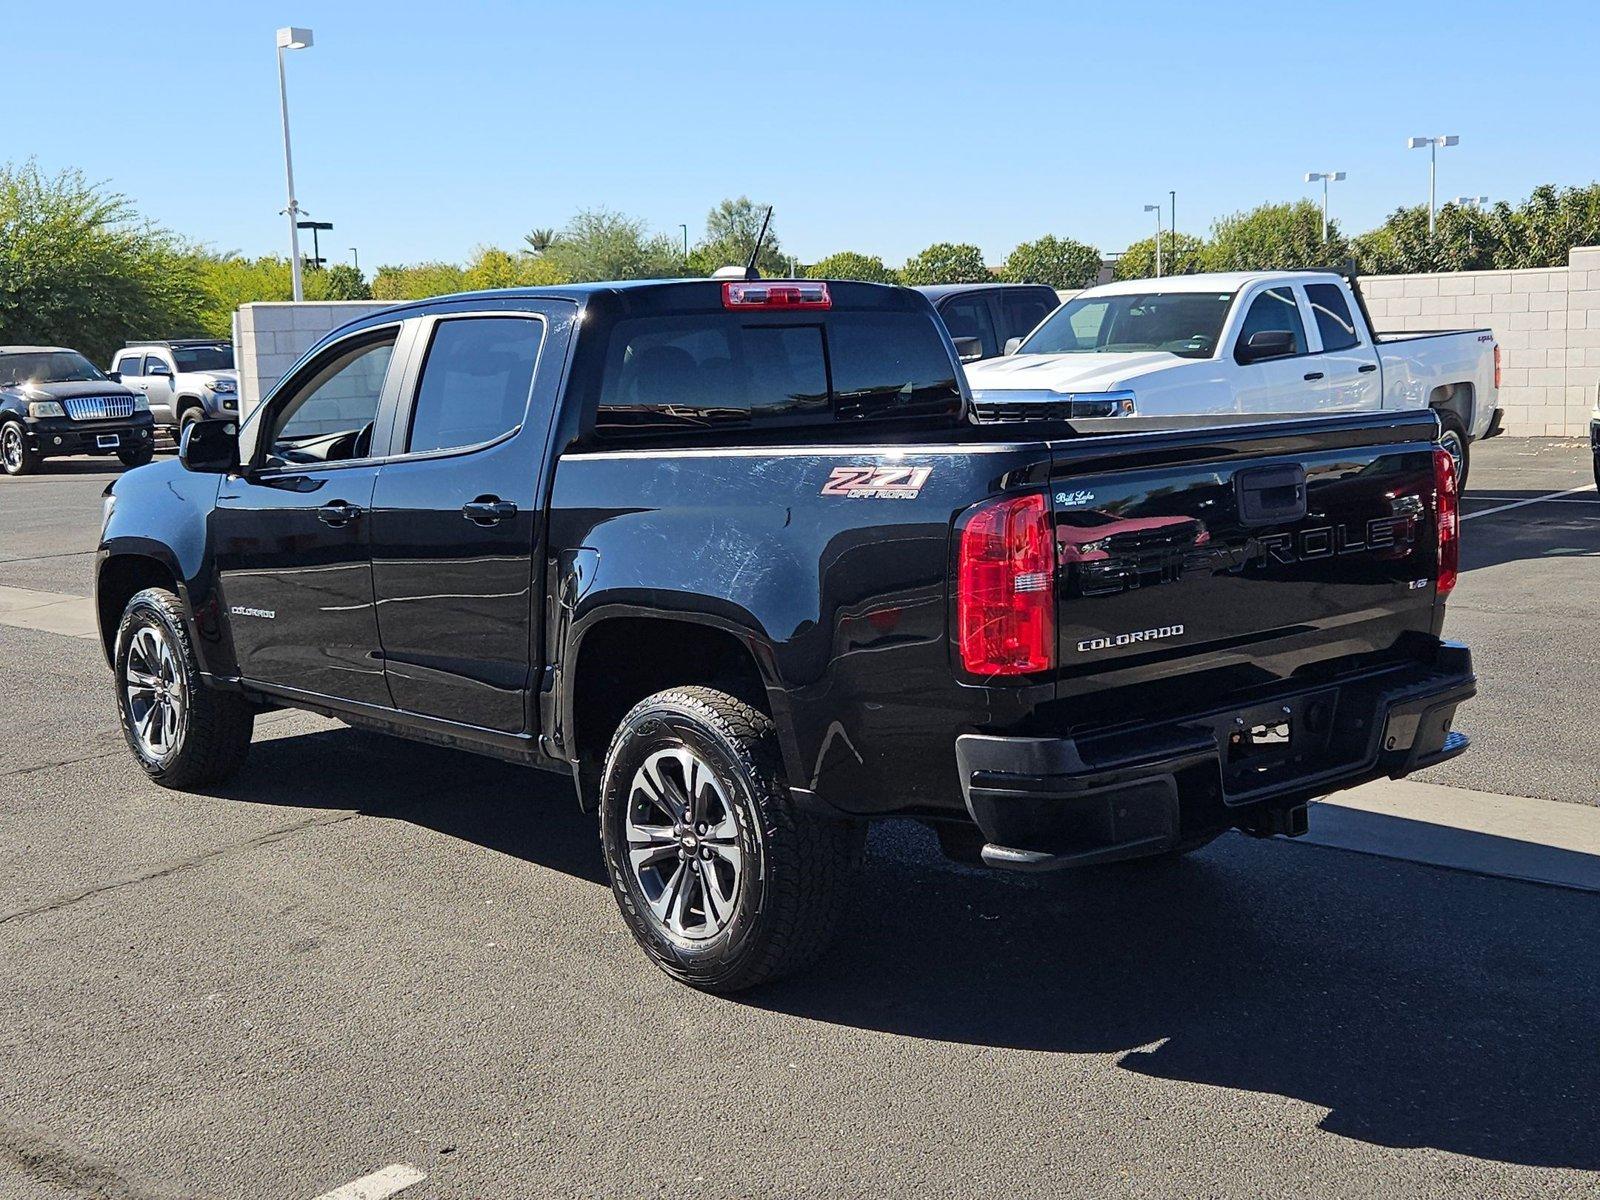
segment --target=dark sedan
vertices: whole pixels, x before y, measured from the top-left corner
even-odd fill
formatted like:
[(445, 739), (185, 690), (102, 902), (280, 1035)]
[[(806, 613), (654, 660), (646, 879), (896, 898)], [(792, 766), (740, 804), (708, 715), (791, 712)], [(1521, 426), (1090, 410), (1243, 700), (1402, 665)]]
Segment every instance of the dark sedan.
[(154, 451), (154, 424), (146, 399), (109, 378), (77, 351), (58, 347), (0, 346), (0, 469), (10, 476), (32, 473), (46, 457), (81, 454), (114, 455), (127, 467), (149, 463)]

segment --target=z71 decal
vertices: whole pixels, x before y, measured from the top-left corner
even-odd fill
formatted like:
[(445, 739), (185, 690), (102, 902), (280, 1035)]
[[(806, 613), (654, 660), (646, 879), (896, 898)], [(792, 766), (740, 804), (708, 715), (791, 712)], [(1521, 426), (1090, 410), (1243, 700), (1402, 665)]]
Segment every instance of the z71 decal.
[(915, 499), (932, 472), (930, 467), (902, 467), (840, 466), (833, 469), (820, 494), (826, 496), (841, 496), (853, 499)]

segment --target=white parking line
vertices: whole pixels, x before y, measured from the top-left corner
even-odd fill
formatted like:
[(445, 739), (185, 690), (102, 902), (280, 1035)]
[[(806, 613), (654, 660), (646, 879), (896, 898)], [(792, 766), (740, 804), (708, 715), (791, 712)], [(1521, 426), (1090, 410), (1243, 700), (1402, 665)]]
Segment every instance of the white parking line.
[[(1471, 513), (1462, 514), (1460, 519), (1464, 521), (1500, 513), (1527, 506), (1546, 502), (1588, 491), (1595, 491), (1594, 484), (1585, 484), (1581, 486), (1501, 505), (1496, 507)], [(1464, 499), (1471, 499), (1474, 497), (1468, 496)]]
[(396, 1163), (343, 1185), (314, 1198), (314, 1200), (382, 1200), (424, 1180), (427, 1176), (412, 1165), (405, 1163)]

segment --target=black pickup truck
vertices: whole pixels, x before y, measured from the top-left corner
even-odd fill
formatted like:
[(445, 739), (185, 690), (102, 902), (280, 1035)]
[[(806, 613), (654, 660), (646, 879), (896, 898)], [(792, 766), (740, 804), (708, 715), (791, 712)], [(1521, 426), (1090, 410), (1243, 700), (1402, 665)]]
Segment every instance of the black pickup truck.
[(978, 426), (951, 341), (924, 298), (908, 290), (858, 283), (689, 281), (581, 286), (445, 297), (365, 317), (322, 340), (243, 424), (204, 420), (187, 432), (179, 459), (132, 471), (110, 486), (96, 577), (101, 631), (128, 745), (153, 779), (176, 788), (214, 784), (244, 759), (256, 712), (288, 704), (370, 728), (571, 773), (583, 807), (599, 810), (603, 852), (626, 924), (651, 957), (679, 980), (714, 991), (746, 987), (806, 963), (830, 938), (869, 819), (898, 815), (928, 822), (951, 855), (1025, 871), (1188, 851), (1234, 827), (1259, 836), (1303, 831), (1309, 799), (1379, 776), (1400, 776), (1465, 749), (1452, 715), (1475, 690), (1468, 650), (1439, 639), (1457, 557), (1457, 496), (1430, 411), (1230, 423), (1217, 418)]

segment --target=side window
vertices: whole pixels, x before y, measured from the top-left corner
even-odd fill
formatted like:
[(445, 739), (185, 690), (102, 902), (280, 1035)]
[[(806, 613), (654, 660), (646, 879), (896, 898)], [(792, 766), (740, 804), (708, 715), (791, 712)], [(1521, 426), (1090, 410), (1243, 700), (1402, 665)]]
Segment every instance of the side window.
[(137, 353), (124, 353), (118, 355), (111, 368), (123, 377), (138, 377), (142, 375), (141, 360), (141, 355)]
[(143, 363), (143, 375), (150, 376), (161, 372), (168, 375), (172, 374), (171, 366), (161, 356), (154, 354), (146, 354)]
[(322, 462), (365, 457), (370, 454), (371, 433), (397, 333), (389, 330), (325, 358), (308, 379), (270, 414), (269, 434), (265, 440), (269, 465)]
[(1357, 345), (1359, 341), (1351, 315), (1342, 291), (1336, 284), (1306, 284), (1305, 291), (1321, 336), (1324, 351), (1344, 350)]
[(1001, 295), (1000, 302), (1004, 338), (1025, 337), (1057, 306), (1045, 301), (1042, 296), (1012, 293)]
[(542, 323), (528, 317), (492, 317), (445, 318), (437, 323), (425, 360), (412, 411), (406, 449), (412, 453), (468, 447), (491, 441), (522, 424), (527, 411), (536, 361), (543, 337)]
[(1306, 334), (1295, 297), (1290, 287), (1270, 289), (1261, 293), (1253, 300), (1244, 320), (1237, 342), (1238, 347), (1246, 346), (1254, 334), (1266, 331), (1279, 331), (1291, 333), (1293, 341), (1292, 355), (1305, 355), (1307, 348)]
[(946, 301), (939, 312), (952, 338), (970, 337), (980, 339), (984, 357), (993, 357), (999, 353), (1000, 344), (996, 336), (987, 299), (981, 293), (955, 297)]

